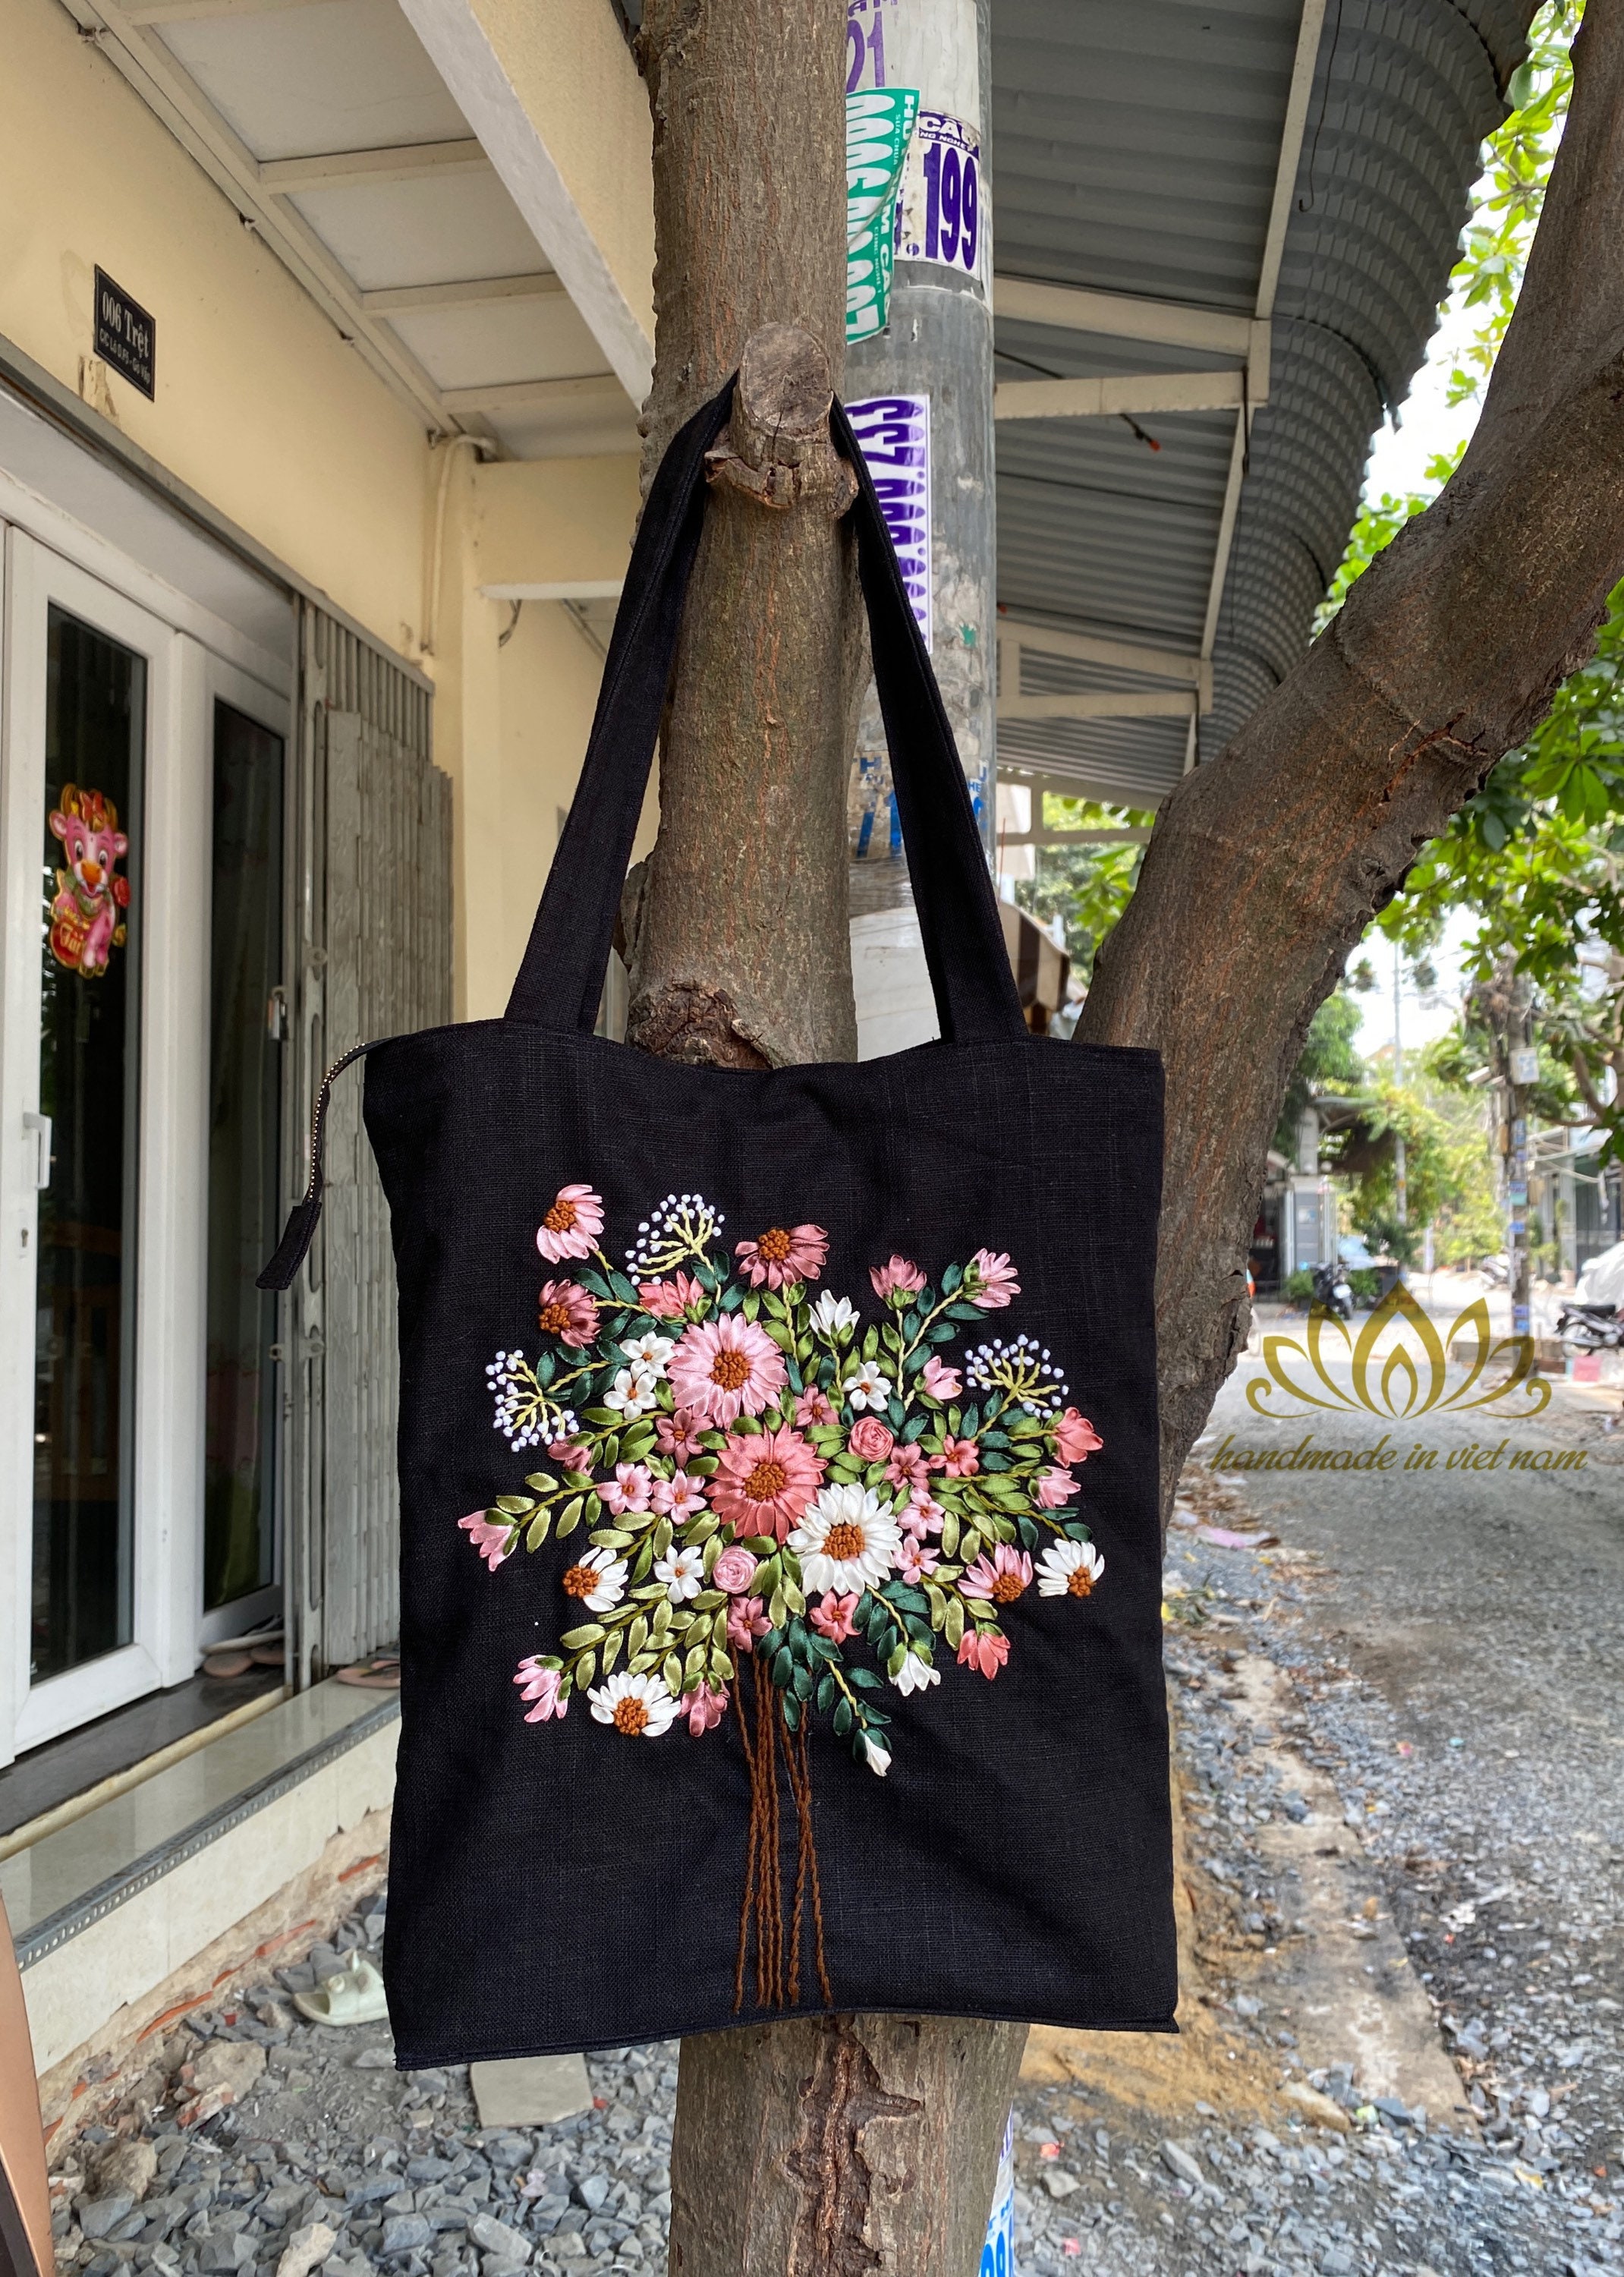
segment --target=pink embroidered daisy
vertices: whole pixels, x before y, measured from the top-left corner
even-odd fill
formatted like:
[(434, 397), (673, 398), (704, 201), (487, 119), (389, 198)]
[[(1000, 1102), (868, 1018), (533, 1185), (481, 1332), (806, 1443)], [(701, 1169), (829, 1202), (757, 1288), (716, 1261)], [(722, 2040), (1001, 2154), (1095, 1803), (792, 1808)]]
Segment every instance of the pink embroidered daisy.
[(816, 1427), (827, 1428), (837, 1421), (835, 1411), (826, 1393), (819, 1388), (813, 1387), (798, 1394), (795, 1403), (795, 1422), (802, 1428)]
[(1004, 1542), (994, 1547), (990, 1557), (984, 1551), (965, 1573), (958, 1584), (961, 1594), (967, 1597), (1004, 1604), (1017, 1599), (1031, 1583), (1033, 1572), (1031, 1556)]
[(1062, 1464), (1069, 1464), (1082, 1461), (1104, 1443), (1091, 1423), (1074, 1407), (1067, 1407), (1054, 1427), (1055, 1450)]
[(702, 1427), (700, 1419), (686, 1409), (679, 1408), (672, 1416), (660, 1415), (656, 1418), (656, 1442), (661, 1453), (672, 1458), (680, 1464), (689, 1457), (701, 1451), (700, 1431)]
[(1067, 1469), (1051, 1466), (1042, 1474), (1037, 1482), (1036, 1499), (1040, 1506), (1048, 1509), (1059, 1508), (1070, 1501), (1078, 1493), (1078, 1482)]
[(733, 1599), (728, 1606), (726, 1629), (728, 1646), (735, 1652), (752, 1653), (755, 1640), (768, 1634), (771, 1626), (760, 1596), (746, 1596)]
[(827, 1253), (829, 1238), (823, 1230), (813, 1224), (802, 1224), (789, 1230), (771, 1227), (755, 1239), (739, 1242), (735, 1250), (755, 1287), (765, 1285), (775, 1291), (790, 1283), (817, 1279)]
[(962, 1378), (960, 1371), (946, 1367), (933, 1354), (927, 1361), (920, 1379), (923, 1390), (932, 1398), (946, 1404), (959, 1397), (962, 1386)]
[(650, 1495), (650, 1506), (658, 1514), (668, 1517), (679, 1527), (702, 1513), (705, 1507), (705, 1481), (679, 1471), (670, 1479), (658, 1478), (654, 1481)]
[(990, 1680), (994, 1679), (1009, 1656), (1008, 1639), (997, 1629), (981, 1630), (967, 1626), (961, 1639), (956, 1657), (959, 1664), (970, 1666)]
[(785, 1382), (785, 1360), (778, 1346), (763, 1329), (732, 1313), (687, 1329), (668, 1361), (674, 1398), (705, 1424), (729, 1428), (741, 1413), (755, 1416), (775, 1398)]
[(562, 1186), (536, 1233), (536, 1245), (542, 1255), (552, 1263), (590, 1256), (603, 1226), (603, 1199), (587, 1184), (576, 1183)]
[(810, 1610), (809, 1618), (813, 1626), (831, 1642), (839, 1643), (855, 1634), (855, 1616), (860, 1593), (839, 1594), (828, 1590)]
[(649, 1508), (653, 1481), (649, 1469), (642, 1464), (618, 1464), (613, 1481), (600, 1484), (596, 1490), (606, 1510), (616, 1515), (646, 1512)]
[(917, 1292), (925, 1286), (925, 1277), (919, 1266), (894, 1253), (884, 1266), (870, 1269), (870, 1280), (877, 1295), (884, 1301), (893, 1295), (905, 1296)]
[(709, 1683), (702, 1681), (693, 1693), (685, 1696), (682, 1709), (687, 1715), (690, 1734), (700, 1737), (720, 1722), (726, 1710), (729, 1695), (726, 1685), (712, 1687)]
[(754, 1535), (770, 1534), (781, 1543), (822, 1484), (826, 1466), (799, 1433), (786, 1427), (775, 1431), (730, 1436), (710, 1484), (710, 1499), (720, 1516), (731, 1521), (738, 1533)]
[(639, 1299), (644, 1310), (657, 1318), (667, 1319), (676, 1318), (702, 1299), (705, 1293), (700, 1283), (690, 1276), (679, 1272), (670, 1279), (645, 1282), (638, 1284)]
[(512, 1681), (521, 1688), (521, 1700), (535, 1703), (523, 1719), (532, 1724), (556, 1717), (561, 1720), (567, 1713), (568, 1701), (558, 1694), (564, 1671), (543, 1666), (538, 1656), (533, 1656), (520, 1662)]
[(463, 1517), (457, 1522), (459, 1529), (467, 1532), (473, 1543), (490, 1571), (494, 1572), (516, 1547), (518, 1534), (517, 1527), (506, 1522), (493, 1522), (482, 1510)]
[(948, 1477), (967, 1477), (977, 1474), (980, 1469), (980, 1461), (975, 1441), (970, 1438), (954, 1438), (950, 1436), (945, 1438), (941, 1455), (931, 1459), (931, 1467), (939, 1469)]
[(992, 1253), (984, 1248), (978, 1250), (971, 1261), (971, 1271), (975, 1275), (975, 1285), (969, 1292), (969, 1301), (978, 1309), (988, 1311), (1005, 1308), (1021, 1292), (1008, 1253)]
[(543, 1334), (555, 1336), (567, 1346), (580, 1351), (592, 1343), (597, 1332), (597, 1306), (592, 1296), (573, 1281), (548, 1281), (540, 1291), (538, 1324)]

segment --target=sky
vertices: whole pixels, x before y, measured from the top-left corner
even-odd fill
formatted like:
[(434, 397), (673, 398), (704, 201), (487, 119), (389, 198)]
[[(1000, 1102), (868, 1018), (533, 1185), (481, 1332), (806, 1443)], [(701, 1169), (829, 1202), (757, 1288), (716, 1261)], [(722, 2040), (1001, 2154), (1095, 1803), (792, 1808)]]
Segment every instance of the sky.
[[(1429, 491), (1425, 468), (1433, 457), (1467, 438), (1476, 421), (1476, 401), (1448, 407), (1446, 402), (1448, 377), (1458, 351), (1475, 328), (1477, 313), (1451, 307), (1429, 346), (1428, 357), (1394, 423), (1390, 420), (1375, 436), (1366, 476), (1366, 497)], [(1399, 1008), (1405, 1053), (1446, 1032), (1454, 1023), (1461, 990), (1461, 952), (1472, 930), (1472, 919), (1457, 913), (1431, 959), (1438, 971), (1438, 988), (1423, 995), (1406, 972)], [(1349, 963), (1368, 957), (1381, 981), (1378, 990), (1353, 995), (1363, 1021), (1355, 1045), (1367, 1056), (1393, 1041), (1394, 1026), (1393, 952), (1383, 936), (1374, 931)]]

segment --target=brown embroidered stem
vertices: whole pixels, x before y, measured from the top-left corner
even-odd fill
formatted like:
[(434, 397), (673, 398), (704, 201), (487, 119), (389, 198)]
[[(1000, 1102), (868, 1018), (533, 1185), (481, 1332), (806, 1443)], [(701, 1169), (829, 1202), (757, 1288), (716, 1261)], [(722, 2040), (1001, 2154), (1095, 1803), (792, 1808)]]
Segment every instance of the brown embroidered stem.
[[(741, 2010), (750, 1939), (755, 1938), (756, 2005), (763, 2009), (799, 2007), (803, 1921), (809, 1891), (816, 1967), (823, 2003), (833, 2006), (825, 1961), (820, 1885), (812, 1823), (809, 1761), (805, 1725), (793, 1732), (784, 1720), (779, 1693), (759, 1660), (754, 1663), (755, 1724), (752, 1731), (741, 1679), (734, 1694), (750, 1788), (750, 1809), (735, 1981), (734, 2012)], [(797, 1817), (797, 1866), (791, 1914), (786, 1988), (780, 1809), (778, 1753), (780, 1741)]]
[(801, 1864), (809, 1875), (814, 1937), (814, 1954), (821, 1993), (825, 2006), (833, 2007), (833, 1997), (826, 1966), (819, 1870), (812, 1823), (812, 1801), (808, 1732), (804, 1717), (796, 1736), (798, 1778), (796, 1794), (801, 1822)]

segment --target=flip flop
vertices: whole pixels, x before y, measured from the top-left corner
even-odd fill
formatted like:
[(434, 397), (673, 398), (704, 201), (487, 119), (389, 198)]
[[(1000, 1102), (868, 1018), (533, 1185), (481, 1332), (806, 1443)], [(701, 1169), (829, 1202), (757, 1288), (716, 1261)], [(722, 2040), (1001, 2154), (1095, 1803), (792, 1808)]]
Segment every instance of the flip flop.
[(202, 1663), (202, 1672), (207, 1677), (217, 1679), (233, 1679), (247, 1672), (252, 1664), (251, 1655), (247, 1651), (231, 1646), (205, 1652)]
[(383, 1978), (373, 1962), (356, 1952), (351, 1953), (339, 1971), (324, 1978), (313, 1992), (293, 1994), (294, 2004), (300, 2013), (311, 2021), (338, 2027), (387, 2020), (388, 2009)]
[(400, 1685), (400, 1665), (398, 1655), (376, 1655), (367, 1660), (335, 1672), (335, 1680), (344, 1684), (366, 1688), (398, 1689)]

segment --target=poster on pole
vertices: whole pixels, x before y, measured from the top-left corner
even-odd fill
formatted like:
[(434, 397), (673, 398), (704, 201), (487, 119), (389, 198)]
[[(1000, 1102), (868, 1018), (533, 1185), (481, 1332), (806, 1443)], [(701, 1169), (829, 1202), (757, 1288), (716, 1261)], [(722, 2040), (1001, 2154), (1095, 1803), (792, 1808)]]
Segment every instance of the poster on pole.
[(847, 282), (846, 337), (849, 343), (870, 337), (885, 328), (894, 254), (897, 195), (919, 108), (919, 95), (914, 88), (892, 88), (850, 93), (846, 99)]
[(986, 236), (979, 132), (972, 126), (945, 112), (921, 109), (906, 157), (898, 200), (894, 251), (898, 259), (948, 268), (985, 285), (983, 249)]
[(932, 636), (931, 576), (931, 506), (930, 397), (923, 395), (883, 397), (846, 405), (846, 410), (873, 481), (915, 619), (929, 651)]

